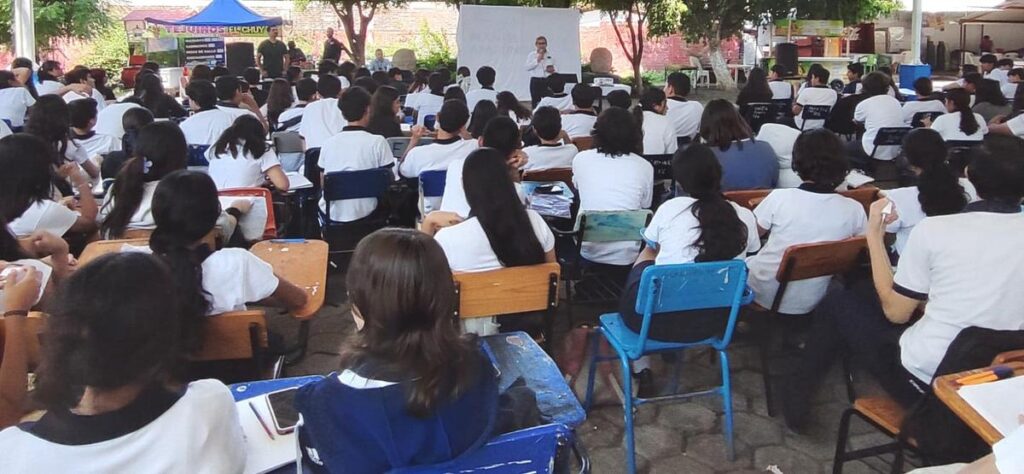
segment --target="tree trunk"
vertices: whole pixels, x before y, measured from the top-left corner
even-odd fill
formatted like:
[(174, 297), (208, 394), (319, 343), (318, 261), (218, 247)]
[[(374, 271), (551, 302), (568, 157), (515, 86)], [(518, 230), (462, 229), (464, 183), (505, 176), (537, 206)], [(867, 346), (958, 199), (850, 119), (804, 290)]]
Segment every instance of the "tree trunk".
[(641, 57), (635, 57), (631, 62), (635, 79), (632, 94), (635, 97), (639, 96), (640, 92), (642, 91), (644, 86), (644, 82), (641, 70)]
[(725, 59), (720, 48), (720, 40), (716, 39), (709, 42), (710, 58), (712, 69), (715, 73), (717, 82), (725, 90), (732, 91), (737, 89), (736, 84), (731, 75)]

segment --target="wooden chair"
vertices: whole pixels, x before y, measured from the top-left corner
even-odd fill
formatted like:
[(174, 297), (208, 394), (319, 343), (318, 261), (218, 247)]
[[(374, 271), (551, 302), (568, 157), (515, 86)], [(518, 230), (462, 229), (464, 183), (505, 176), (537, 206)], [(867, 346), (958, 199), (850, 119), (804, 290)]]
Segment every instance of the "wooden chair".
[(84, 265), (106, 254), (117, 253), (121, 252), (125, 245), (136, 247), (148, 245), (149, 241), (148, 235), (144, 238), (133, 238), (113, 240), (94, 241), (89, 243), (78, 258), (79, 265)]
[(230, 312), (205, 318), (202, 326), (203, 342), (201, 348), (192, 355), (193, 368), (208, 366), (214, 366), (214, 363), (231, 361), (235, 362), (242, 361), (242, 374), (234, 374), (230, 377), (217, 377), (222, 378), (244, 380), (253, 380), (279, 377), (283, 361), (283, 356), (270, 354), (269, 349), (267, 325), (264, 312), (259, 310), (247, 310)]
[(123, 239), (143, 239), (148, 241), (151, 236), (153, 232), (153, 229), (126, 229), (123, 234)]
[(536, 265), (504, 268), (485, 272), (454, 273), (455, 287), (458, 304), (454, 315), (458, 320), (532, 312), (544, 312), (544, 346), (550, 353), (553, 334), (553, 325), (558, 299), (558, 284), (561, 271), (559, 263), (545, 263)]
[(571, 187), (573, 186), (573, 175), (572, 168), (550, 168), (550, 169), (527, 171), (523, 173), (522, 180), (525, 181), (550, 182), (561, 182)]
[[(267, 212), (266, 220), (262, 235), (259, 240), (267, 240), (277, 238), (276, 218), (274, 212), (273, 195), (269, 189), (260, 187), (252, 187), (250, 188), (240, 188), (226, 189), (218, 191), (218, 195), (222, 197), (250, 197), (264, 200)], [(237, 230), (235, 231), (240, 231), (241, 225), (241, 219)]]
[(993, 361), (993, 365), (1004, 364), (1010, 362), (1024, 362), (1024, 349), (1020, 349), (1022, 350), (1017, 350), (1000, 353)]
[(593, 137), (586, 136), (584, 137), (578, 137), (571, 140), (574, 146), (576, 146), (579, 151), (583, 151), (588, 150), (594, 148), (594, 142)]
[[(893, 473), (903, 472), (904, 450), (908, 449), (914, 451), (917, 445), (913, 439), (907, 439), (901, 432), (901, 427), (904, 419), (907, 414), (903, 407), (887, 396), (857, 398), (852, 407), (843, 412), (840, 422), (839, 433), (833, 463), (833, 474), (838, 474), (842, 473), (844, 462), (891, 453), (895, 455), (891, 468)], [(849, 431), (850, 420), (854, 415), (858, 417), (892, 439), (890, 443), (848, 451), (846, 450)]]
[(856, 200), (864, 207), (866, 214), (869, 214), (871, 204), (878, 199), (879, 193), (879, 189), (873, 186), (869, 186), (839, 192), (840, 195)]
[(722, 193), (727, 200), (734, 202), (742, 207), (752, 210), (756, 207), (757, 204), (771, 193), (772, 189), (759, 189), (755, 190), (743, 190), (729, 191)]
[(861, 255), (866, 249), (866, 238), (862, 236), (843, 240), (794, 245), (788, 248), (785, 252), (776, 275), (779, 286), (771, 306), (767, 311), (757, 305), (752, 309), (764, 311), (766, 330), (760, 339), (760, 349), (761, 369), (766, 398), (766, 404), (769, 415), (774, 416), (774, 401), (772, 396), (769, 346), (774, 337), (775, 321), (780, 317), (779, 309), (787, 287), (791, 282), (826, 276), (830, 276), (847, 273), (856, 266)]

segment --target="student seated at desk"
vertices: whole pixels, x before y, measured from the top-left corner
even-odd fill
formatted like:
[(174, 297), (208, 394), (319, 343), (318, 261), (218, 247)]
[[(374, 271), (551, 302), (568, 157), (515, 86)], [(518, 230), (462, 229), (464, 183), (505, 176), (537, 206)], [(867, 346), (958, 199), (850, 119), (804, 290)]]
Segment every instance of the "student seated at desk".
[[(124, 111), (121, 117), (121, 125), (124, 132), (120, 140), (120, 150), (111, 152), (106, 156), (101, 164), (101, 178), (106, 179), (113, 179), (127, 160), (134, 154), (134, 147), (142, 127), (155, 121), (150, 111), (142, 107), (135, 107)], [(104, 110), (108, 110), (119, 104), (115, 104)]]
[(405, 107), (413, 109), (422, 114), (421, 109), (435, 111), (442, 107), (444, 99), (446, 80), (444, 76), (437, 72), (429, 73), (425, 89), (417, 93), (411, 93), (407, 95)]
[[(85, 149), (77, 145), (71, 138), (70, 112), (66, 103), (58, 96), (44, 96), (39, 98), (29, 111), (29, 116), (24, 131), (42, 139), (56, 152), (53, 156), (55, 172), (60, 170), (63, 165), (70, 163), (76, 163), (85, 174), (83, 176), (89, 180), (98, 178), (100, 173), (98, 165), (90, 159)], [(66, 179), (56, 179), (54, 183), (64, 196), (68, 196), (72, 194)]]
[(482, 66), (476, 72), (476, 77), (480, 87), (466, 92), (467, 106), (472, 110), (479, 101), (486, 100), (492, 102), (496, 102), (497, 94), (493, 87), (495, 80), (496, 72), (491, 66)]
[(947, 111), (944, 101), (944, 96), (940, 93), (936, 95), (933, 91), (933, 84), (930, 78), (926, 77), (920, 77), (913, 82), (914, 89), (917, 99), (913, 101), (908, 101), (903, 104), (901, 109), (905, 126), (912, 126), (914, 115), (921, 112), (935, 112), (943, 114)]
[(339, 78), (332, 75), (322, 75), (317, 82), (317, 91), (320, 98), (314, 102), (307, 105), (302, 115), (299, 127), (299, 134), (304, 138), (306, 150), (322, 147), (325, 141), (342, 130), (346, 123), (338, 107), (338, 97), (342, 89)]
[(498, 116), (497, 106), (493, 102), (486, 100), (482, 100), (477, 103), (474, 109), (471, 110), (471, 115), (469, 124), (466, 129), (472, 139), (478, 139), (482, 136), (487, 123), (492, 119)]
[(809, 69), (807, 87), (802, 86), (793, 105), (794, 120), (798, 129), (807, 130), (824, 127), (825, 119), (811, 119), (805, 124), (801, 115), (804, 106), (834, 106), (838, 99), (838, 94), (827, 85), (831, 73), (819, 64), (815, 64)]
[(246, 445), (230, 390), (220, 381), (207, 379), (180, 386), (168, 381), (183, 357), (180, 337), (184, 321), (194, 317), (173, 290), (176, 283), (166, 266), (153, 256), (133, 252), (104, 256), (78, 270), (67, 282), (47, 323), (46, 341), (37, 375), (35, 396), (48, 410), (39, 420), (0, 431), (0, 448), (4, 453), (4, 470), (12, 472), (166, 472), (242, 473), (246, 462)]
[(964, 141), (981, 142), (988, 131), (985, 119), (982, 115), (972, 111), (970, 104), (970, 95), (962, 89), (954, 89), (946, 92), (945, 103), (948, 113), (936, 117), (934, 121), (924, 120), (924, 125), (939, 133), (942, 138), (947, 141)]
[(465, 157), (473, 150), (478, 147), (477, 140), (463, 140), (462, 137), (465, 132), (465, 127), (469, 119), (469, 111), (464, 103), (457, 101), (448, 101), (442, 106), (437, 118), (437, 128), (435, 140), (429, 144), (418, 146), (420, 139), (428, 133), (425, 127), (419, 126), (413, 127), (410, 143), (399, 165), (399, 175), (406, 178), (417, 179), (424, 171), (447, 170), (450, 163)]
[(876, 71), (865, 76), (862, 82), (862, 90), (861, 95), (865, 98), (858, 103), (854, 111), (853, 120), (863, 125), (864, 131), (861, 140), (848, 142), (847, 147), (851, 164), (857, 168), (869, 170), (874, 166), (870, 160), (887, 161), (894, 160), (900, 150), (899, 146), (881, 146), (875, 147), (874, 141), (881, 128), (905, 127), (902, 117), (902, 109), (898, 100), (886, 94), (892, 81), (886, 74)]
[[(699, 101), (690, 101), (686, 98), (691, 90), (691, 82), (689, 76), (681, 72), (674, 72), (668, 76), (664, 91), (667, 97), (667, 109), (666, 116), (675, 124), (675, 136), (691, 139), (698, 133), (704, 107)], [(609, 102), (611, 102), (611, 94), (608, 95)]]
[(739, 108), (741, 115), (746, 116), (750, 103), (770, 103), (773, 99), (774, 94), (764, 70), (759, 67), (753, 67), (747, 75), (747, 80), (744, 86), (739, 92), (735, 103)]
[(1013, 110), (1009, 100), (1003, 95), (998, 82), (990, 79), (982, 79), (977, 83), (972, 110), (976, 113), (982, 116), (984, 122), (989, 122), (999, 116), (1005, 116), (1010, 114)]
[(392, 469), (445, 462), (484, 445), (495, 430), (499, 394), (495, 372), (473, 336), (460, 336), (451, 319), (456, 304), (453, 280), (443, 250), (431, 237), (411, 229), (383, 229), (372, 234), (358, 244), (346, 279), (357, 331), (352, 343), (346, 345), (338, 371), (323, 380), (300, 387), (294, 402), (303, 419), (299, 434), (303, 458), (316, 472), (381, 473)]
[(521, 104), (514, 94), (509, 91), (502, 91), (497, 94), (497, 109), (499, 115), (506, 115), (513, 119), (520, 126), (527, 126), (531, 124), (532, 111), (527, 107)]
[(136, 79), (136, 85), (133, 96), (127, 99), (150, 110), (154, 117), (162, 119), (186, 117), (189, 113), (175, 99), (166, 93), (160, 76), (153, 73), (140, 72)]
[(775, 188), (778, 182), (779, 170), (779, 160), (770, 144), (756, 139), (753, 132), (731, 103), (723, 99), (716, 99), (708, 103), (701, 118), (700, 134), (704, 143), (711, 147), (723, 167), (722, 190), (767, 189)]
[(254, 117), (245, 115), (238, 117), (211, 148), (207, 155), (210, 159), (208, 172), (219, 190), (232, 188), (259, 187), (264, 185), (268, 179), (279, 192), (287, 192), (290, 185), (289, 180), (282, 169), (276, 153), (264, 140), (265, 132), (261, 123)]
[(565, 78), (558, 74), (551, 74), (546, 80), (548, 87), (551, 93), (541, 99), (538, 103), (534, 110), (541, 106), (551, 106), (561, 111), (566, 112), (573, 109), (573, 98), (568, 94), (564, 92)]
[[(390, 147), (385, 138), (368, 132), (365, 128), (369, 122), (371, 97), (369, 93), (360, 86), (354, 86), (344, 91), (338, 103), (341, 112), (348, 124), (342, 131), (326, 141), (321, 150), (318, 165), (323, 171), (323, 175), (341, 171), (356, 171), (390, 167), (390, 172), (394, 173), (395, 160)], [(371, 214), (377, 207), (377, 198), (362, 198), (345, 200), (331, 204), (331, 220), (341, 222), (349, 222), (361, 219)], [(328, 204), (322, 197), (319, 204), (321, 212), (327, 213)]]
[(792, 100), (794, 97), (794, 88), (792, 84), (784, 80), (786, 73), (785, 68), (777, 64), (771, 67), (769, 75), (769, 87), (772, 91), (772, 100)]
[[(570, 139), (590, 136), (597, 114), (594, 108), (595, 94), (595, 90), (593, 86), (581, 83), (575, 85), (571, 91), (573, 107), (571, 111), (565, 112), (562, 121), (562, 127)], [(534, 111), (535, 115), (540, 107), (549, 105), (539, 105)]]
[[(0, 169), (5, 170), (0, 175), (0, 213), (14, 235), (24, 238), (39, 230), (49, 230), (59, 233), (93, 233), (96, 229), (97, 203), (93, 196), (90, 183), (77, 171), (66, 172), (79, 193), (78, 197), (65, 198), (59, 202), (54, 200), (55, 190), (53, 186), (52, 158), (53, 150), (39, 138), (29, 134), (19, 133), (0, 139)], [(64, 167), (78, 170), (78, 164), (70, 163)]]
[[(516, 184), (517, 193), (519, 192), (520, 168), (527, 163), (527, 157), (522, 151), (522, 146), (520, 129), (512, 120), (505, 117), (496, 117), (489, 122), (485, 128), (483, 136), (478, 140), (479, 146), (495, 149), (501, 153), (509, 175)], [(471, 217), (471, 211), (464, 188), (463, 166), (466, 160), (461, 158), (450, 163), (447, 169), (444, 193), (443, 193), (440, 210), (450, 212), (463, 217)]]
[(11, 126), (20, 128), (24, 125), (28, 110), (36, 101), (29, 89), (19, 82), (14, 74), (9, 71), (0, 71), (0, 119), (10, 121)]
[(102, 166), (102, 161), (107, 154), (120, 149), (120, 139), (113, 136), (99, 133), (94, 130), (97, 118), (97, 102), (90, 98), (74, 101), (68, 104), (71, 129), (71, 137), (76, 146), (83, 148), (90, 159)]
[(223, 76), (217, 78), (214, 83), (216, 89), (218, 101), (217, 108), (231, 115), (235, 118), (242, 115), (250, 115), (256, 117), (269, 130), (266, 126), (267, 122), (249, 88), (248, 84), (234, 76)]
[(393, 87), (384, 85), (379, 87), (372, 95), (369, 113), (369, 119), (366, 129), (370, 133), (387, 138), (404, 136), (401, 126), (399, 116), (402, 110), (402, 106), (399, 100), (399, 92)]
[(308, 78), (303, 78), (296, 82), (293, 88), (296, 100), (290, 107), (279, 112), (276, 119), (276, 125), (274, 130), (281, 131), (298, 132), (300, 128), (303, 115), (307, 106), (318, 99), (316, 81)]
[[(246, 309), (246, 304), (258, 302), (280, 306), (292, 312), (301, 308), (307, 303), (307, 292), (275, 274), (271, 266), (245, 249), (231, 248), (216, 250), (217, 224), (222, 212), (216, 188), (208, 175), (196, 171), (182, 170), (170, 174), (162, 179), (153, 197), (152, 212), (156, 225), (150, 240), (150, 249), (167, 262), (175, 276), (184, 301), (200, 310), (198, 314), (213, 315)], [(237, 218), (248, 211), (245, 201), (233, 203), (227, 211)]]
[(237, 115), (229, 113), (217, 107), (217, 89), (211, 81), (193, 79), (186, 88), (186, 93), (189, 98), (189, 105), (193, 113), (190, 117), (181, 122), (180, 128), (188, 145), (200, 145), (211, 146), (216, 142), (226, 129), (232, 125)]
[(562, 123), (563, 116), (553, 107), (545, 106), (539, 108), (533, 117), (532, 126), (537, 137), (540, 141), (539, 145), (530, 146), (523, 149), (528, 158), (526, 165), (521, 169), (525, 171), (535, 171), (556, 168), (571, 168), (573, 160), (578, 152), (576, 146), (570, 143), (563, 144)]
[(638, 105), (633, 107), (634, 116), (641, 125), (643, 136), (643, 143), (642, 150), (644, 155), (659, 155), (674, 154), (678, 148), (674, 123), (665, 115), (667, 111), (667, 101), (664, 92), (660, 89), (651, 87), (646, 89), (641, 95)]

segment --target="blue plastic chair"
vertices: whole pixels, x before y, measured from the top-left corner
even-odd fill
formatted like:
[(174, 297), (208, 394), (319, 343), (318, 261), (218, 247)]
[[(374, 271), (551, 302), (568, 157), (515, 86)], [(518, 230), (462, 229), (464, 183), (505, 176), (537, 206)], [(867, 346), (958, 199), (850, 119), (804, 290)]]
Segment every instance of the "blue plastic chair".
[(209, 162), (206, 156), (207, 151), (211, 147), (208, 145), (188, 145), (188, 156), (187, 167), (209, 167)]
[(446, 170), (437, 170), (435, 171), (425, 171), (419, 175), (420, 212), (421, 218), (430, 212), (440, 208), (441, 199), (444, 193), (446, 182)]
[[(574, 446), (574, 433), (565, 425), (556, 423), (524, 429), (498, 436), (480, 448), (465, 454), (451, 461), (435, 465), (395, 469), (388, 472), (395, 474), (473, 473), (486, 474), (516, 474), (531, 472), (544, 474), (555, 472), (555, 461), (559, 446)], [(587, 463), (586, 458), (578, 457), (583, 464)]]
[[(331, 246), (331, 254), (352, 252), (359, 240), (370, 233), (386, 225), (387, 213), (380, 200), (385, 196), (394, 177), (390, 167), (365, 170), (332, 172), (324, 175), (323, 194), (327, 212), (319, 212), (323, 238)], [(330, 219), (330, 209), (340, 201), (365, 198), (378, 198), (378, 206), (369, 216), (352, 222), (338, 222)]]
[[(635, 449), (633, 419), (633, 407), (646, 403), (685, 399), (705, 395), (718, 394), (723, 397), (725, 417), (723, 428), (729, 459), (734, 459), (732, 402), (728, 355), (726, 351), (732, 337), (740, 307), (752, 301), (753, 293), (747, 287), (747, 270), (744, 261), (733, 261), (651, 266), (643, 271), (635, 310), (644, 316), (639, 335), (628, 328), (619, 313), (601, 315), (599, 330), (616, 352), (616, 356), (603, 356), (599, 354), (599, 338), (593, 338), (593, 350), (584, 407), (590, 409), (597, 363), (618, 358), (622, 369), (627, 467), (629, 473), (635, 473)], [(645, 355), (666, 352), (678, 352), (689, 348), (708, 346), (718, 351), (723, 384), (708, 390), (643, 399), (633, 397), (631, 363)], [(728, 322), (723, 333), (698, 342), (684, 343), (656, 341), (648, 337), (652, 315), (664, 313), (712, 308), (730, 308)]]

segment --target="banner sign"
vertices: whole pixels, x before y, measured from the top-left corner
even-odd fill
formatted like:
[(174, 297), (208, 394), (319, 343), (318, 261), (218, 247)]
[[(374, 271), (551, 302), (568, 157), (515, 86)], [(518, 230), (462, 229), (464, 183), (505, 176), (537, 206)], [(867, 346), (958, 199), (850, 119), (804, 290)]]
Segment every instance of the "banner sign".
[(181, 39), (185, 60), (185, 64), (205, 64), (213, 66), (218, 65), (225, 66), (226, 51), (224, 37), (186, 37)]
[(169, 36), (184, 37), (191, 37), (195, 36), (208, 37), (214, 36), (225, 37), (256, 37), (267, 36), (270, 27), (266, 26), (193, 26), (171, 25), (158, 25), (150, 24), (150, 28), (157, 37)]
[(843, 36), (844, 25), (841, 20), (796, 20), (782, 19), (775, 23), (777, 36), (784, 36), (792, 23), (790, 34), (797, 36), (815, 36), (834, 37)]

